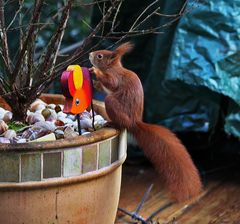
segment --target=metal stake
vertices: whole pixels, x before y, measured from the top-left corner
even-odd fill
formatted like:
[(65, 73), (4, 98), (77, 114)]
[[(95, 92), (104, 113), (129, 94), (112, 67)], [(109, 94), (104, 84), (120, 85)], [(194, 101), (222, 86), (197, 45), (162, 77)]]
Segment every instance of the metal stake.
[(95, 124), (94, 111), (93, 102), (91, 99), (91, 103), (92, 115), (92, 126), (94, 130), (95, 132), (96, 130), (95, 126), (94, 122)]
[(140, 223), (143, 224), (149, 224), (153, 221), (152, 219), (159, 213), (165, 209), (169, 207), (174, 203), (172, 202), (168, 203), (162, 206), (155, 211), (146, 219), (145, 219), (139, 215), (139, 213), (144, 204), (150, 193), (152, 189), (153, 185), (152, 183), (145, 193), (141, 201), (134, 212), (130, 212), (122, 208), (118, 208), (118, 210), (124, 213), (129, 216), (134, 220), (142, 222)]
[(81, 132), (81, 127), (80, 118), (80, 114), (77, 114), (76, 117), (77, 117), (78, 129), (79, 135), (83, 134)]
[[(94, 123), (95, 123), (94, 113), (93, 100), (91, 100), (91, 104), (92, 114), (93, 118), (92, 116), (92, 126), (94, 130), (95, 132), (96, 130)], [(93, 83), (92, 76), (90, 76), (90, 79), (92, 88), (93, 90)]]

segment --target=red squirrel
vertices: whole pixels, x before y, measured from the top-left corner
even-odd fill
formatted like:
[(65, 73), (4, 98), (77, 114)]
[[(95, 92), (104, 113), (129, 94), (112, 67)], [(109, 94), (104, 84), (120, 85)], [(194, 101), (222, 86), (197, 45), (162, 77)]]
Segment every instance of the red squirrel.
[(104, 50), (94, 51), (89, 54), (89, 59), (93, 66), (90, 70), (91, 72), (95, 73), (97, 79), (102, 88), (107, 94), (105, 102), (106, 111), (111, 123), (121, 129), (126, 128), (134, 137), (137, 141), (138, 145), (143, 149), (145, 154), (153, 164), (155, 168), (159, 173), (166, 187), (171, 193), (173, 198), (178, 201), (182, 201), (187, 199), (200, 193), (202, 186), (198, 171), (186, 149), (175, 135), (171, 131), (164, 127), (152, 124), (143, 123), (142, 119), (144, 103), (144, 94), (141, 82), (137, 75), (133, 72), (123, 67), (121, 61), (122, 56), (133, 48), (133, 46), (129, 41), (117, 47), (114, 51)]

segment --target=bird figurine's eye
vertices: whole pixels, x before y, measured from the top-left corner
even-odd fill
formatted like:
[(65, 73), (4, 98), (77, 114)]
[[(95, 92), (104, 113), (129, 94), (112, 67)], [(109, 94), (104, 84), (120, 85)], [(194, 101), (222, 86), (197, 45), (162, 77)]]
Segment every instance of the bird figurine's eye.
[(102, 59), (103, 57), (103, 55), (102, 54), (98, 54), (97, 57), (98, 59)]
[(80, 100), (77, 98), (75, 102), (77, 106), (78, 105), (80, 104)]

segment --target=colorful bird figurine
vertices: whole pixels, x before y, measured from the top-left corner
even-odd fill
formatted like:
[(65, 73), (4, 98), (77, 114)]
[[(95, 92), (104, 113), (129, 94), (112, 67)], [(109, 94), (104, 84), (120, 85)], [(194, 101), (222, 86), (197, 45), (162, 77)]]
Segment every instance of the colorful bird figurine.
[[(92, 86), (90, 74), (88, 68), (84, 67), (80, 67), (79, 65), (68, 65), (67, 70), (63, 72), (61, 78), (61, 82), (62, 90), (63, 94), (66, 98), (63, 111), (65, 113), (70, 113), (76, 115), (77, 115), (78, 120), (79, 124), (79, 129), (80, 129), (80, 125), (79, 114), (83, 112), (88, 108), (92, 101)], [(79, 131), (80, 134), (80, 130)]]
[(80, 67), (79, 65), (71, 65), (69, 66), (68, 66), (67, 70), (63, 72), (61, 78), (61, 82), (63, 94), (66, 98), (63, 111), (64, 113), (79, 114), (85, 111), (90, 104), (91, 104), (92, 96), (92, 90), (90, 74), (88, 68), (84, 67)]

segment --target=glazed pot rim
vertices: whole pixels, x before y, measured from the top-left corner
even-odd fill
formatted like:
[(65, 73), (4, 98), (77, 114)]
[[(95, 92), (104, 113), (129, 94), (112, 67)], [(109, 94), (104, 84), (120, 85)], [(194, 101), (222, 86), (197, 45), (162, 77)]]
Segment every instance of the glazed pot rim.
[[(83, 146), (89, 144), (91, 144), (111, 138), (120, 134), (120, 130), (112, 128), (105, 127), (85, 135), (80, 136), (70, 139), (60, 139), (52, 141), (38, 142), (17, 143), (17, 144), (8, 143), (4, 143), (0, 144), (0, 153), (7, 152), (28, 152), (37, 151), (54, 150), (62, 148), (68, 148), (78, 146)], [(61, 102), (62, 103), (64, 99), (63, 95), (57, 94), (42, 94), (40, 98), (49, 100), (54, 96), (59, 98)], [(93, 101), (96, 108), (97, 105), (97, 112), (101, 114), (99, 111), (101, 111), (105, 110), (104, 103), (100, 101), (94, 100)], [(106, 118), (104, 115), (102, 116)], [(101, 108), (100, 110), (98, 109)]]

